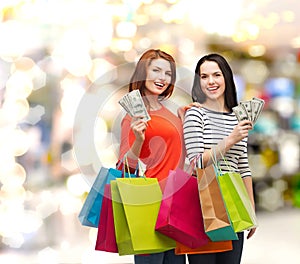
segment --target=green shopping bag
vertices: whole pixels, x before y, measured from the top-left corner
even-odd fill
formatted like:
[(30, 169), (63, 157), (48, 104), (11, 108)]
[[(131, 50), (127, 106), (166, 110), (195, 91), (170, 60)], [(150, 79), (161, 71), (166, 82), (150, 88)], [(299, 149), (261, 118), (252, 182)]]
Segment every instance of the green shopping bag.
[(221, 174), (219, 174), (217, 178), (226, 207), (228, 211), (235, 232), (240, 232), (257, 226), (257, 221), (256, 217), (255, 212), (243, 181), (239, 173), (233, 172), (228, 172)]
[(176, 247), (176, 242), (172, 239), (160, 233), (155, 231), (155, 225), (162, 198), (162, 193), (160, 187), (156, 178), (150, 178), (143, 177), (139, 178), (122, 178), (111, 181), (111, 188), (113, 204), (113, 209), (116, 239), (119, 255), (144, 254), (162, 252)]

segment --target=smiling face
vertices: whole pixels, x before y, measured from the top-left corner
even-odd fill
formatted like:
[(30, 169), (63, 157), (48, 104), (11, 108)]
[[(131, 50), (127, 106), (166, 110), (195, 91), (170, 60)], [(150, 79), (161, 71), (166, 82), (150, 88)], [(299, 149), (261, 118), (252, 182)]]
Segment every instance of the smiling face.
[(147, 73), (146, 80), (145, 84), (146, 88), (145, 94), (150, 95), (156, 95), (158, 96), (162, 94), (168, 87), (171, 82), (172, 72), (170, 64), (170, 62), (164, 59), (159, 58), (159, 59), (153, 59), (147, 69)]
[(206, 96), (206, 100), (207, 104), (215, 103), (218, 102), (224, 104), (225, 81), (223, 74), (219, 67), (217, 63), (213, 61), (205, 61), (200, 67), (200, 86), (203, 92)]

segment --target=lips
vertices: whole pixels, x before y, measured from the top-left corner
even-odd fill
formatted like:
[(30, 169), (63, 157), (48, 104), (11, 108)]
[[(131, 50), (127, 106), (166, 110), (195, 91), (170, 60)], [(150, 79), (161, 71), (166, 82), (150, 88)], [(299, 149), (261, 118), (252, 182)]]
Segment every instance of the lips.
[(207, 90), (210, 91), (215, 91), (219, 88), (217, 87), (207, 87)]
[(164, 83), (158, 82), (154, 82), (155, 85), (161, 88), (162, 88), (166, 85)]

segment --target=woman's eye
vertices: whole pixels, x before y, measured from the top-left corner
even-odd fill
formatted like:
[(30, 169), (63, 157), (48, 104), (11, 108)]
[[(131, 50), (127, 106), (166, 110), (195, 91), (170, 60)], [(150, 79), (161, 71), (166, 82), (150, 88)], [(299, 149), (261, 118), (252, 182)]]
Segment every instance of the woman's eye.
[(165, 74), (171, 77), (172, 75), (172, 74), (168, 72)]

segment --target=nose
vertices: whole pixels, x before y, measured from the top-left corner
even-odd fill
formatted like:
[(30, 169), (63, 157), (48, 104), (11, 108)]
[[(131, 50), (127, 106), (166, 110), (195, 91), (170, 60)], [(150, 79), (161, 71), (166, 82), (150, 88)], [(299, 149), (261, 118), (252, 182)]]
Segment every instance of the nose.
[(165, 80), (166, 78), (166, 74), (164, 72), (160, 72), (159, 77), (160, 80)]
[(212, 75), (211, 74), (208, 78), (209, 83), (214, 83), (214, 79)]

